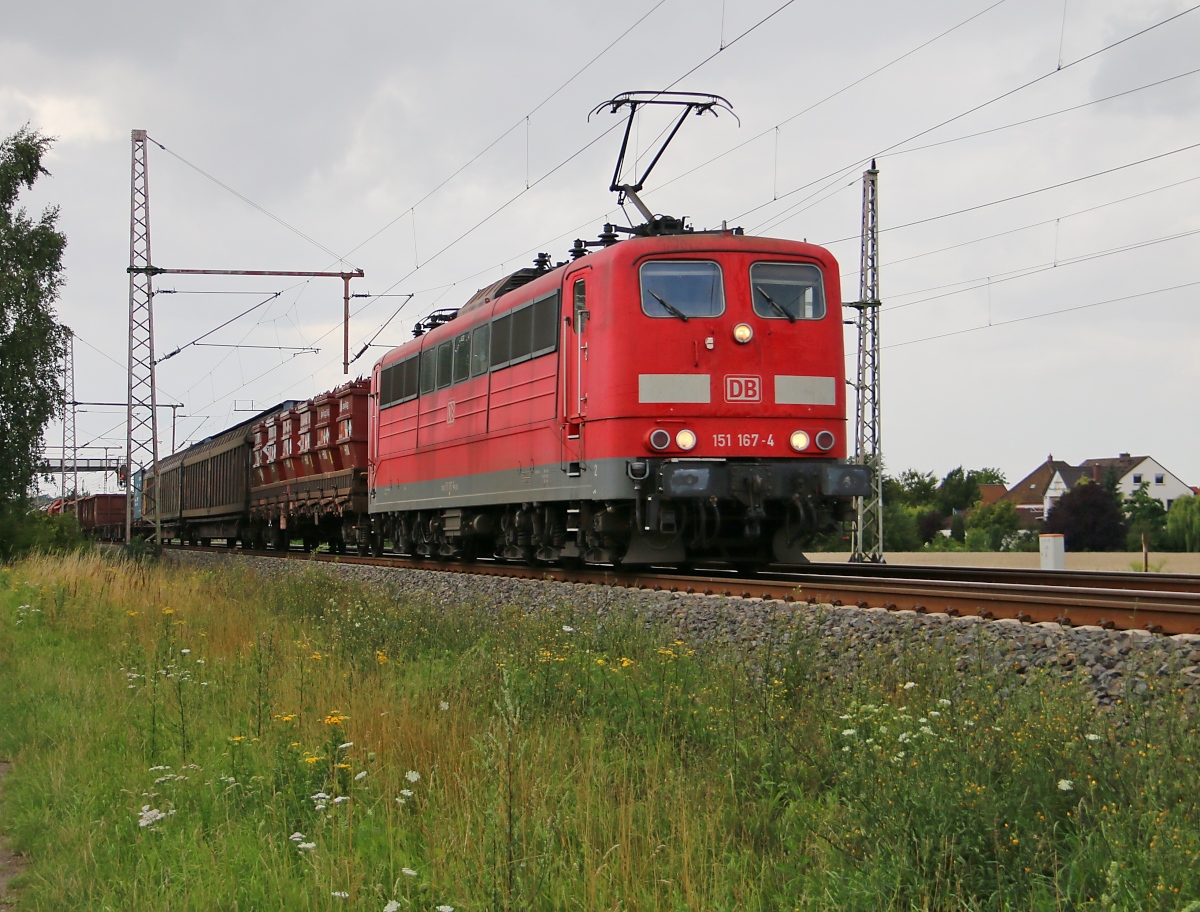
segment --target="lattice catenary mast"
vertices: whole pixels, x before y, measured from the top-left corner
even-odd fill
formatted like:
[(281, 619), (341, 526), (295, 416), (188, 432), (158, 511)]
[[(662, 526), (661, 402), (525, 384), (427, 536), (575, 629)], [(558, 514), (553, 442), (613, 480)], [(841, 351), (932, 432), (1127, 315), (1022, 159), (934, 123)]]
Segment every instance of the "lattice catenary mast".
[(76, 412), (73, 343), (73, 332), (68, 328), (63, 358), (63, 388), (64, 400), (62, 454), (60, 465), (60, 495), (63, 500), (64, 513), (66, 506), (68, 465), (72, 476), (72, 498), (76, 515), (78, 511), (78, 460), (76, 426)]
[[(156, 465), (158, 456), (157, 417), (153, 331), (153, 305), (147, 164), (147, 134), (145, 130), (132, 130), (131, 218), (129, 281), (128, 383), (126, 452), (128, 485), (126, 503), (125, 541), (131, 541), (134, 499), (141, 496), (143, 515), (152, 506), (145, 501), (154, 494), (135, 490), (134, 478), (143, 479), (145, 471)], [(154, 509), (156, 546), (161, 541), (158, 511)]]
[(858, 347), (856, 393), (856, 462), (871, 468), (871, 493), (855, 500), (856, 511), (851, 562), (884, 562), (883, 545), (883, 519), (879, 312), (880, 308), (879, 281), (877, 167), (873, 160), (871, 166), (863, 175), (863, 195), (860, 274), (860, 300), (847, 305), (857, 310)]

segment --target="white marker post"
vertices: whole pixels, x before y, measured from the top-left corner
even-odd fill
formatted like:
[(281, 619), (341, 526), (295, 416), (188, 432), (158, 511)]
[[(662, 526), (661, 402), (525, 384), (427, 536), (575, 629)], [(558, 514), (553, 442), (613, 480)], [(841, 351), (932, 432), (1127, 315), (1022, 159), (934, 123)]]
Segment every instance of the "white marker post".
[(1065, 570), (1065, 549), (1064, 536), (1060, 534), (1041, 534), (1039, 538), (1041, 559), (1040, 564), (1042, 570)]

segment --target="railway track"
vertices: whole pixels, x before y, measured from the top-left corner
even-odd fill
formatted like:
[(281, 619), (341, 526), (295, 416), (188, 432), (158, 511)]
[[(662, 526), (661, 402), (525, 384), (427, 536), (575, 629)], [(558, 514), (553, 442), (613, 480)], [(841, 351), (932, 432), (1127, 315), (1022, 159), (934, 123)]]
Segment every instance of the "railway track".
[(1165, 634), (1200, 634), (1200, 577), (1174, 574), (927, 567), (892, 565), (815, 564), (801, 569), (771, 569), (748, 577), (717, 568), (685, 572), (655, 568), (632, 572), (609, 568), (533, 567), (481, 560), (468, 563), (392, 556), (378, 558), (293, 550), (287, 552), (168, 546), (169, 550), (206, 551), (226, 554), (524, 578), (745, 598), (882, 608), (887, 610), (1012, 619), (1028, 623), (1055, 622), (1068, 626), (1091, 625), (1108, 629), (1136, 629)]

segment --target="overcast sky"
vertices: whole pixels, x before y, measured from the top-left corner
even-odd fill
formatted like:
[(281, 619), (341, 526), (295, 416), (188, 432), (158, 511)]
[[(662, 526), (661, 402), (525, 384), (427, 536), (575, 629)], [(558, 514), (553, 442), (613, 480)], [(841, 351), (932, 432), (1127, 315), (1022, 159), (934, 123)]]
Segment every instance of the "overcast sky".
[[(1014, 482), (1051, 454), (1072, 462), (1126, 452), (1151, 455), (1189, 484), (1200, 483), (1200, 431), (1194, 417), (1200, 367), (1200, 234), (1200, 146), (1200, 34), (1200, 11), (1173, 0), (1001, 0), (825, 3), (803, 0), (612, 0), (606, 4), (445, 2), (256, 3), (46, 2), (6, 12), (0, 36), (0, 131), (7, 136), (26, 122), (58, 139), (46, 163), (52, 173), (22, 200), (32, 210), (56, 203), (69, 242), (60, 317), (76, 331), (77, 399), (116, 402), (125, 398), (131, 128), (145, 129), (156, 142), (149, 160), (153, 261), (163, 267), (307, 270), (363, 267), (352, 323), (352, 354), (403, 305), (376, 342), (399, 345), (424, 313), (465, 302), (475, 289), (547, 252), (560, 261), (575, 237), (593, 238), (605, 220), (626, 221), (607, 189), (620, 140), (616, 116), (588, 111), (621, 91), (665, 89), (719, 93), (740, 117), (692, 118), (649, 179), (644, 197), (654, 211), (687, 216), (701, 229), (727, 221), (752, 233), (824, 242), (840, 258), (847, 298), (857, 297), (861, 171), (878, 154), (881, 220), (884, 450), (889, 470), (996, 466)], [(160, 278), (154, 316), (160, 356), (279, 291), (278, 296), (205, 341), (320, 349), (319, 353), (192, 346), (159, 366), (159, 401), (181, 403), (178, 440), (198, 440), (280, 400), (307, 397), (341, 382), (341, 284), (338, 280)], [(79, 443), (124, 445), (124, 413), (94, 409), (79, 415)], [(664, 123), (648, 113), (634, 135), (641, 152)], [(384, 349), (377, 347), (351, 367), (364, 376)], [(169, 411), (159, 433), (170, 450)]]

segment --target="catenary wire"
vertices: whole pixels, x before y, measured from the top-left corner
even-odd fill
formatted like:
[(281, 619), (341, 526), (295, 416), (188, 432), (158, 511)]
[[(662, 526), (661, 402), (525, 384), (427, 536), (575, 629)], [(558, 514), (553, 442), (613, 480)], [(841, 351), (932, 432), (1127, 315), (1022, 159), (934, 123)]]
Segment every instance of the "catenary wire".
[(881, 347), (887, 349), (904, 347), (925, 342), (938, 340), (985, 330), (1083, 310), (1105, 305), (1193, 287), (1200, 285), (1200, 280), (1177, 285), (1141, 292), (1095, 302), (1033, 314), (1001, 321), (996, 321), (983, 325), (885, 345)]
[[(979, 204), (900, 224), (879, 229), (879, 233), (896, 231), (971, 212), (1067, 186), (1141, 165), (1200, 147), (1200, 143), (1194, 143), (1179, 148), (1120, 165), (1042, 187)], [(821, 242), (826, 246), (858, 239), (856, 235)]]
[(1064, 71), (1148, 33), (1200, 8), (1199, 3), (1184, 10), (1091, 52), (1047, 73), (1040, 75), (1004, 92), (879, 150), (872, 154), (809, 182), (733, 217), (735, 221), (813, 186), (830, 180), (839, 181), (867, 162), (900, 148), (917, 139), (1014, 95)]

